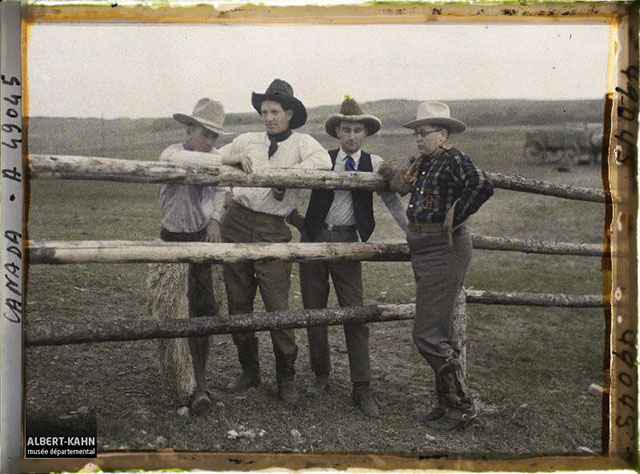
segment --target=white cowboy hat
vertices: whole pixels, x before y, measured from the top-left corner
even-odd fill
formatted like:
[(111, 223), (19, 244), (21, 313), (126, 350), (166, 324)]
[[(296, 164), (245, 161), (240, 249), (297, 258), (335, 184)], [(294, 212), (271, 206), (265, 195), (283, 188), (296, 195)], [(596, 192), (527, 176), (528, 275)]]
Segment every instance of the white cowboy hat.
[(416, 129), (426, 124), (441, 125), (447, 128), (450, 133), (462, 133), (466, 128), (465, 124), (459, 120), (451, 118), (449, 106), (441, 102), (428, 101), (419, 104), (417, 114), (416, 120), (408, 122), (402, 125), (403, 128)]
[(333, 115), (328, 118), (325, 123), (325, 131), (331, 136), (338, 139), (335, 128), (343, 121), (358, 122), (363, 122), (367, 127), (367, 136), (373, 135), (379, 131), (382, 124), (380, 119), (372, 115), (364, 114), (359, 105), (355, 100), (347, 95), (342, 103), (338, 114)]
[(173, 115), (173, 118), (184, 125), (199, 125), (209, 130), (221, 135), (229, 135), (230, 133), (223, 131), (223, 125), (225, 118), (225, 112), (222, 103), (208, 98), (202, 98), (197, 102), (191, 115), (177, 113)]

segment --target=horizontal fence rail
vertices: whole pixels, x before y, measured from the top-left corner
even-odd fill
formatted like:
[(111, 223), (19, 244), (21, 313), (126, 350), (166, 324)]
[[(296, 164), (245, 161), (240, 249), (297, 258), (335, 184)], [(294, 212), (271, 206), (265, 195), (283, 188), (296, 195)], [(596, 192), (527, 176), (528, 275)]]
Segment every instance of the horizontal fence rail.
[[(273, 329), (300, 328), (321, 325), (334, 325), (354, 323), (379, 322), (413, 319), (415, 311), (415, 304), (386, 304), (355, 307), (267, 312), (257, 312), (239, 315), (161, 320), (123, 320), (80, 323), (30, 324), (25, 327), (25, 345), (30, 346), (42, 346), (119, 341), (173, 338), (219, 334), (247, 331), (260, 331)], [(501, 292), (465, 289), (467, 303), (588, 308), (601, 308), (606, 306), (601, 295), (577, 295), (519, 292)]]
[[(30, 154), (29, 159), (30, 178), (89, 180), (98, 180), (130, 182), (185, 184), (203, 184), (229, 186), (272, 187), (324, 189), (356, 189), (374, 191), (388, 190), (388, 185), (379, 174), (361, 172), (343, 172), (302, 169), (260, 169), (253, 173), (247, 174), (236, 168), (227, 166), (181, 165), (164, 162), (131, 160), (111, 158), (57, 155)], [(568, 199), (595, 202), (606, 202), (605, 192), (601, 190), (562, 184), (553, 184), (540, 180), (536, 180), (518, 176), (510, 176), (497, 173), (489, 173), (489, 177), (496, 187), (509, 190), (553, 196)]]
[[(261, 262), (279, 260), (296, 262), (310, 260), (330, 261), (334, 260), (385, 261), (407, 261), (411, 258), (406, 242), (378, 243), (249, 243), (245, 244), (227, 243), (180, 243), (156, 241), (119, 241), (28, 241), (30, 264), (112, 263), (237, 263), (253, 261)], [(601, 257), (605, 255), (602, 245), (544, 241), (477, 236), (472, 236), (473, 248), (479, 249), (496, 250), (555, 255), (568, 255)]]

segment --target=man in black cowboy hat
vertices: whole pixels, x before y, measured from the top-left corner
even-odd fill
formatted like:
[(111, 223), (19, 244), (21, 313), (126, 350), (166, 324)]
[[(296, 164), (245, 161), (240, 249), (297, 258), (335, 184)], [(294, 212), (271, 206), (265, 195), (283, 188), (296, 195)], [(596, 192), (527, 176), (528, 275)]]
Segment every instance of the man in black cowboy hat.
[[(252, 104), (262, 118), (266, 132), (245, 133), (234, 139), (230, 151), (233, 155), (249, 155), (252, 169), (263, 168), (298, 168), (331, 169), (331, 161), (328, 154), (312, 136), (291, 131), (305, 124), (307, 116), (306, 107), (294, 96), (292, 87), (286, 81), (275, 79), (264, 94), (252, 93)], [(234, 189), (233, 201), (222, 223), (222, 237), (224, 242), (240, 243), (253, 242), (288, 242), (291, 238), (291, 232), (285, 222), (285, 217), (291, 213), (299, 196), (299, 190), (287, 190), (243, 187)], [(251, 313), (258, 286), (267, 311), (287, 311), (290, 285), (291, 264), (279, 261), (254, 263), (228, 264), (223, 265), (230, 314)], [(271, 337), (275, 354), (278, 394), (285, 404), (295, 404), (298, 400), (298, 395), (294, 382), (294, 365), (297, 353), (294, 330), (271, 330)], [(238, 379), (226, 387), (230, 392), (239, 392), (258, 385), (260, 380), (258, 341), (254, 332), (233, 333), (233, 340), (237, 347), (242, 372)]]
[[(419, 105), (416, 119), (402, 126), (414, 130), (414, 136), (420, 155), (406, 170), (397, 170), (409, 186), (411, 196), (406, 214), (409, 221), (409, 230), (407, 237), (416, 284), (416, 308), (412, 336), (417, 349), (434, 371), (437, 400), (432, 409), (415, 413), (414, 418), (433, 430), (448, 431), (466, 427), (476, 418), (476, 409), (459, 360), (460, 347), (452, 337), (452, 324), (456, 299), (462, 288), (472, 249), (470, 234), (466, 228), (466, 221), (493, 195), (493, 185), (485, 173), (474, 165), (469, 157), (450, 142), (450, 134), (463, 132), (466, 127), (461, 121), (451, 117), (449, 108), (445, 103), (429, 101)], [(398, 183), (390, 173), (386, 176), (392, 190)]]
[[(161, 184), (158, 189), (159, 206), (163, 214), (161, 236), (163, 241), (186, 242), (197, 241), (220, 242), (220, 223), (227, 189), (213, 186)], [(226, 134), (223, 130), (225, 114), (222, 103), (204, 97), (197, 102), (192, 115), (174, 114), (174, 119), (187, 126), (187, 141), (171, 145), (162, 152), (159, 160), (180, 163), (222, 164), (247, 166), (249, 162), (246, 157), (232, 156), (222, 157), (214, 147), (216, 141), (219, 135)], [(197, 264), (190, 264), (188, 272), (188, 301), (190, 317), (209, 316), (216, 314), (217, 307), (213, 291), (211, 270), (209, 265)], [(208, 337), (189, 337), (189, 344), (192, 360), (196, 388), (191, 401), (191, 410), (196, 416), (204, 413), (211, 405), (211, 393), (206, 389), (205, 371), (209, 342)]]
[[(371, 235), (375, 225), (372, 192), (339, 190), (313, 190), (302, 228), (301, 242), (359, 242), (358, 233), (361, 241), (366, 242)], [(355, 100), (346, 95), (338, 113), (328, 118), (325, 124), (325, 131), (331, 136), (340, 140), (340, 148), (328, 151), (335, 171), (351, 171), (376, 172), (383, 161), (381, 157), (364, 152), (361, 148), (365, 138), (379, 132), (382, 122), (375, 116), (364, 114)], [(300, 279), (302, 299), (305, 309), (327, 308), (330, 274), (340, 306), (363, 306), (363, 288), (361, 263), (349, 261), (327, 262), (312, 262), (300, 263)], [(370, 390), (371, 375), (369, 349), (369, 329), (367, 324), (344, 324), (344, 330), (349, 359), (353, 401), (364, 415), (372, 417), (380, 416)], [(331, 367), (327, 325), (307, 328), (311, 366), (316, 378), (308, 388), (308, 393), (318, 396), (329, 387), (329, 375)], [(395, 193), (383, 192), (381, 196), (397, 223), (406, 231), (406, 220), (402, 203)]]

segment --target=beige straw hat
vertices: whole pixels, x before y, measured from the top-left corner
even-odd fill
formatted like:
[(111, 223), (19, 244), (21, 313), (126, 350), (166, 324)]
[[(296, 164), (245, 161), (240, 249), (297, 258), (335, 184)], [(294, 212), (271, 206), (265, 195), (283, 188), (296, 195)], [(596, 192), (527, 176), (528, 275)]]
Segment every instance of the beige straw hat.
[(408, 122), (402, 125), (404, 128), (415, 129), (428, 124), (437, 125), (441, 125), (447, 128), (450, 133), (462, 133), (466, 128), (465, 124), (459, 120), (450, 117), (450, 107), (443, 102), (428, 101), (419, 104), (417, 114), (416, 120)]
[(225, 135), (231, 134), (222, 130), (223, 125), (225, 118), (225, 112), (222, 103), (208, 98), (202, 98), (197, 102), (191, 115), (177, 113), (173, 115), (173, 118), (184, 125), (199, 125), (218, 134)]

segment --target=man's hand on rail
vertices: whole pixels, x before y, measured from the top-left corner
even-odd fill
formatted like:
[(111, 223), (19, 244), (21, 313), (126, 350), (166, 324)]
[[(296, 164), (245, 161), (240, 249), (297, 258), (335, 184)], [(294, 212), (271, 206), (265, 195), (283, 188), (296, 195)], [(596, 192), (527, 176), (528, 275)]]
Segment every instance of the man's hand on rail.
[(406, 157), (400, 158), (394, 157), (392, 158), (386, 158), (380, 167), (378, 172), (385, 180), (389, 186), (390, 191), (403, 195), (407, 194), (411, 189), (411, 184), (405, 180), (405, 175), (411, 164), (410, 160)]
[(222, 164), (226, 165), (237, 166), (241, 168), (245, 173), (253, 173), (253, 164), (251, 158), (246, 154), (242, 154), (238, 155), (230, 155), (222, 158)]

